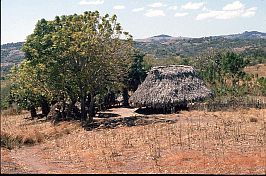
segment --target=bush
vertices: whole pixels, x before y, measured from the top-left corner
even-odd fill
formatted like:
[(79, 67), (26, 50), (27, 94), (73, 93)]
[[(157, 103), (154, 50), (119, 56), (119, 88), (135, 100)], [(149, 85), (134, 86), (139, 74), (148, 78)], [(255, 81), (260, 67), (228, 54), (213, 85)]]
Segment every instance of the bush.
[(16, 148), (14, 147), (18, 147), (22, 145), (23, 143), (22, 137), (17, 136), (15, 137), (11, 136), (11, 135), (4, 132), (1, 132), (1, 147), (2, 147), (6, 148), (10, 150)]
[(2, 110), (4, 109), (1, 110), (1, 115), (16, 115), (21, 114), (22, 110), (22, 109), (16, 106), (13, 106), (7, 109)]
[(44, 135), (37, 131), (34, 131), (34, 135), (28, 135), (24, 136), (18, 135), (11, 135), (5, 132), (1, 132), (1, 147), (2, 147), (6, 148), (10, 150), (15, 148), (16, 147), (21, 147), (23, 145), (34, 145), (34, 144), (42, 142), (44, 139)]

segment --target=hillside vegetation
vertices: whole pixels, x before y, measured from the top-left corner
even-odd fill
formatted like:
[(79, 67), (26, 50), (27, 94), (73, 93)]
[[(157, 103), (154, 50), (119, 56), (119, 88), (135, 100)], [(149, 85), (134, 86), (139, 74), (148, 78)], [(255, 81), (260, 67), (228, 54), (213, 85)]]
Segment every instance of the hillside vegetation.
[[(180, 56), (181, 58), (194, 57), (202, 53), (212, 49), (218, 49), (223, 50), (229, 48), (236, 52), (241, 53), (243, 56), (251, 58), (253, 65), (260, 63), (266, 62), (266, 33), (262, 33), (255, 31), (245, 32), (241, 34), (236, 34), (221, 36), (214, 36), (197, 38), (174, 37), (167, 35), (160, 35), (152, 37), (145, 39), (136, 39), (134, 42), (134, 47), (144, 53), (150, 55), (155, 58), (164, 59), (171, 58)], [(24, 42), (20, 42), (16, 43), (10, 43), (1, 45), (1, 63), (2, 79), (4, 79), (5, 74), (9, 71), (12, 66), (21, 62), (24, 58), (24, 53), (21, 49)]]
[(8, 73), (11, 68), (12, 67), (19, 64), (23, 59), (24, 61), (24, 53), (21, 49), (24, 42), (18, 42), (16, 43), (10, 43), (1, 45), (1, 80), (5, 79), (6, 74)]
[(229, 48), (236, 52), (251, 56), (262, 57), (265, 59), (266, 53), (266, 33), (252, 32), (245, 32), (240, 34), (221, 36), (214, 36), (198, 38), (170, 37), (172, 36), (163, 35), (155, 36), (150, 38), (138, 40), (135, 41), (135, 47), (139, 49), (143, 52), (152, 55), (157, 58), (166, 58), (179, 56), (184, 57), (194, 57), (203, 52), (205, 52), (211, 49), (219, 49), (221, 50)]

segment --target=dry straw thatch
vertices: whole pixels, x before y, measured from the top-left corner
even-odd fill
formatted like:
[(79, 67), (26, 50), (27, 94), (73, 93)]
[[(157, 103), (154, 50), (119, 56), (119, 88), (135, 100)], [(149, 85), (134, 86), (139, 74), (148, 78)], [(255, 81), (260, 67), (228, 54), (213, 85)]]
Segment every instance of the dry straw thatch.
[(194, 101), (201, 100), (210, 96), (211, 96), (211, 91), (206, 87), (204, 83), (197, 75), (195, 71), (192, 66), (176, 65), (171, 65), (169, 66), (163, 66), (153, 67), (144, 81), (132, 95), (129, 100), (131, 106), (136, 107), (144, 107), (160, 108), (173, 107), (181, 103)]

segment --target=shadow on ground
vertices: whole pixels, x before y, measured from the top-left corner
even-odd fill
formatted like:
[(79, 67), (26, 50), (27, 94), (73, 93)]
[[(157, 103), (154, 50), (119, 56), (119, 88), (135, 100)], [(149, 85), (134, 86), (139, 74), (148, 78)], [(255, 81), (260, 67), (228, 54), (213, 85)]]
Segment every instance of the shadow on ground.
[[(145, 108), (140, 108), (135, 111), (135, 112), (139, 114), (146, 115), (161, 114), (171, 114), (171, 111), (170, 110), (166, 111), (165, 111), (162, 109)], [(177, 112), (179, 111), (175, 112), (173, 113), (179, 113)]]
[(105, 113), (99, 113), (97, 117), (100, 118), (109, 118), (114, 117), (118, 117), (121, 115), (114, 113), (109, 113), (103, 112)]
[(158, 117), (139, 116), (132, 116), (130, 117), (124, 117), (111, 119), (107, 119), (101, 120), (103, 119), (98, 120), (98, 119), (93, 121), (92, 123), (87, 123), (83, 125), (84, 129), (88, 130), (88, 131), (96, 129), (104, 129), (108, 128), (112, 129), (125, 126), (128, 127), (152, 124), (159, 123), (176, 123), (177, 121), (177, 119), (166, 119)]

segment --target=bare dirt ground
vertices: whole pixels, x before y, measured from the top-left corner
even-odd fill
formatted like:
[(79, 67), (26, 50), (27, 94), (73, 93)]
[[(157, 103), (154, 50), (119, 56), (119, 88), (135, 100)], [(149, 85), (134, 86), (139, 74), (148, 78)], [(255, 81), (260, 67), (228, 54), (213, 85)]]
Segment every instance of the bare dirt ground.
[[(132, 126), (122, 123), (118, 126), (103, 126), (93, 129), (89, 129), (81, 127), (78, 122), (63, 122), (55, 126), (52, 125), (48, 122), (37, 120), (31, 121), (26, 118), (29, 114), (13, 116), (1, 116), (1, 131), (14, 136), (19, 135), (25, 140), (33, 139), (35, 145), (31, 146), (24, 146), (9, 150), (1, 147), (1, 173), (193, 173), (216, 174), (266, 174), (266, 109), (238, 109), (238, 110), (222, 112), (186, 111), (182, 111), (177, 114), (163, 115), (161, 114), (144, 116), (143, 119), (130, 119), (134, 122)], [(137, 109), (114, 108), (102, 113), (109, 117), (97, 117), (96, 121), (125, 118), (130, 116), (139, 117), (135, 110)], [(143, 123), (148, 120), (155, 123)], [(162, 119), (168, 119), (163, 122)]]

